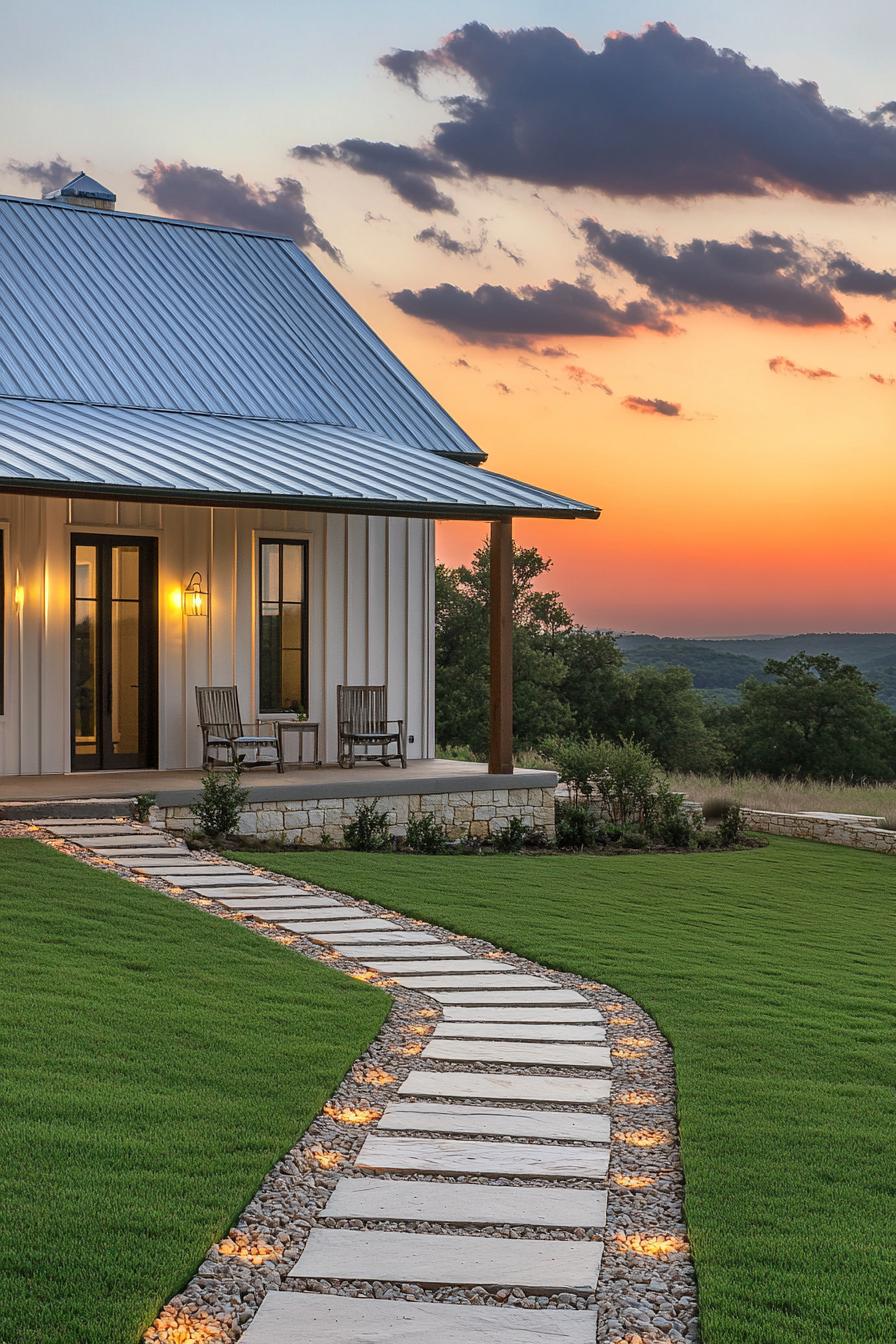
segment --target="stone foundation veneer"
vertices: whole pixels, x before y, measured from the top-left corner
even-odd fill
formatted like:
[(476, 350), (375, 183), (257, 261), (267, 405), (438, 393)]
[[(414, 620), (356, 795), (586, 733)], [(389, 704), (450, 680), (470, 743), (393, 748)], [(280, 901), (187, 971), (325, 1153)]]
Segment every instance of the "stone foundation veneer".
[[(512, 817), (519, 817), (525, 825), (553, 840), (555, 832), (554, 791), (552, 787), (444, 791), (433, 793), (387, 794), (363, 797), (327, 796), (289, 800), (267, 799), (249, 804), (240, 816), (239, 833), (267, 839), (283, 838), (288, 845), (319, 845), (326, 831), (334, 844), (342, 844), (344, 825), (354, 817), (361, 803), (374, 803), (380, 812), (386, 812), (391, 835), (404, 838), (409, 818), (430, 814), (447, 825), (450, 839), (487, 839), (506, 827)], [(196, 827), (191, 807), (183, 805), (163, 805), (153, 808), (152, 824), (173, 832), (190, 831)]]
[(750, 829), (776, 835), (842, 845), (896, 855), (896, 831), (836, 818), (826, 818), (774, 812), (742, 807), (741, 811)]

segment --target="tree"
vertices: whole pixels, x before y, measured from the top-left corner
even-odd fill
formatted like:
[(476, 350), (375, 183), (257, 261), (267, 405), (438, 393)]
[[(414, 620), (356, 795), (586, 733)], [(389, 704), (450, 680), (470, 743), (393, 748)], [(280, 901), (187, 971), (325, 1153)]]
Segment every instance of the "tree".
[(641, 666), (632, 670), (625, 678), (620, 718), (625, 734), (648, 748), (664, 767), (671, 770), (712, 771), (721, 767), (724, 752), (719, 736), (708, 726), (705, 703), (694, 688), (692, 674), (688, 668)]
[(896, 715), (876, 696), (877, 686), (865, 678), (859, 670), (831, 654), (797, 654), (784, 661), (770, 659), (763, 670), (771, 680), (763, 683), (752, 677), (743, 684), (741, 703), (724, 712), (733, 760), (736, 770), (822, 779), (887, 780), (896, 776)]
[[(470, 566), (436, 566), (436, 703), (438, 740), (445, 745), (467, 745), (481, 755), (488, 747), (489, 659), (489, 598), (490, 554), (487, 545), (477, 549)], [(513, 546), (514, 706), (514, 738), (517, 748), (534, 746), (547, 735), (572, 731), (576, 720), (561, 691), (567, 668), (562, 656), (562, 639), (573, 627), (572, 617), (556, 592), (536, 589), (534, 585), (552, 566), (534, 547)]]

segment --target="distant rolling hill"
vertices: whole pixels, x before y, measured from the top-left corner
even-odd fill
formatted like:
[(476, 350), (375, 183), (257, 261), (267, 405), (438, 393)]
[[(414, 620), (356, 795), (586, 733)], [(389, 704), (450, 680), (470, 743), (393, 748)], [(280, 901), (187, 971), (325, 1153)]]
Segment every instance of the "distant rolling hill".
[(801, 651), (811, 654), (828, 652), (859, 668), (865, 676), (879, 685), (879, 697), (896, 710), (896, 634), (809, 634), (768, 637), (698, 640), (623, 633), (615, 638), (629, 665), (685, 666), (692, 672), (695, 686), (709, 698), (731, 703), (737, 700), (739, 686), (749, 676), (763, 677), (764, 662), (770, 658), (783, 660)]

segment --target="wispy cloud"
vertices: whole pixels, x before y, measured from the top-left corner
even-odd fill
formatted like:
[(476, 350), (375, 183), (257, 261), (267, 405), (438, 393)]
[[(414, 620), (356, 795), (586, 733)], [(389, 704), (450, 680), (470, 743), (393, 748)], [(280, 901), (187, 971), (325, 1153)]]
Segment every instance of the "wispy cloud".
[(784, 374), (797, 376), (813, 380), (836, 378), (838, 375), (831, 370), (823, 367), (812, 368), (798, 365), (793, 361), (783, 356), (776, 356), (768, 360), (768, 367), (774, 374)]
[(659, 398), (646, 398), (638, 396), (626, 396), (621, 403), (624, 408), (640, 414), (652, 415), (669, 418), (676, 418), (682, 415), (682, 404)]
[(340, 164), (362, 174), (377, 177), (386, 182), (397, 195), (416, 210), (426, 213), (442, 212), (456, 214), (455, 202), (436, 185), (437, 180), (453, 180), (462, 176), (462, 169), (430, 147), (414, 147), (352, 137), (335, 144), (296, 145), (289, 151), (292, 157), (307, 162)]
[(58, 154), (53, 160), (28, 163), (15, 160), (8, 160), (7, 168), (19, 176), (21, 180), (31, 186), (36, 187), (44, 194), (60, 187), (73, 178), (76, 172), (72, 164)]
[(612, 390), (603, 378), (581, 366), (575, 365), (566, 365), (565, 370), (568, 379), (582, 389), (589, 388), (598, 390), (608, 395), (612, 395)]

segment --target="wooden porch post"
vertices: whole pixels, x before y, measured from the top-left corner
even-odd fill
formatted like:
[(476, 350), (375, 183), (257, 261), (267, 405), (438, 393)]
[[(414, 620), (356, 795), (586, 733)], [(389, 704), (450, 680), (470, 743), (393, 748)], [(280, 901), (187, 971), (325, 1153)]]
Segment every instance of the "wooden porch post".
[(513, 772), (513, 717), (512, 582), (513, 568), (512, 519), (507, 517), (491, 521), (490, 542), (490, 731), (489, 770), (493, 773), (508, 774)]

